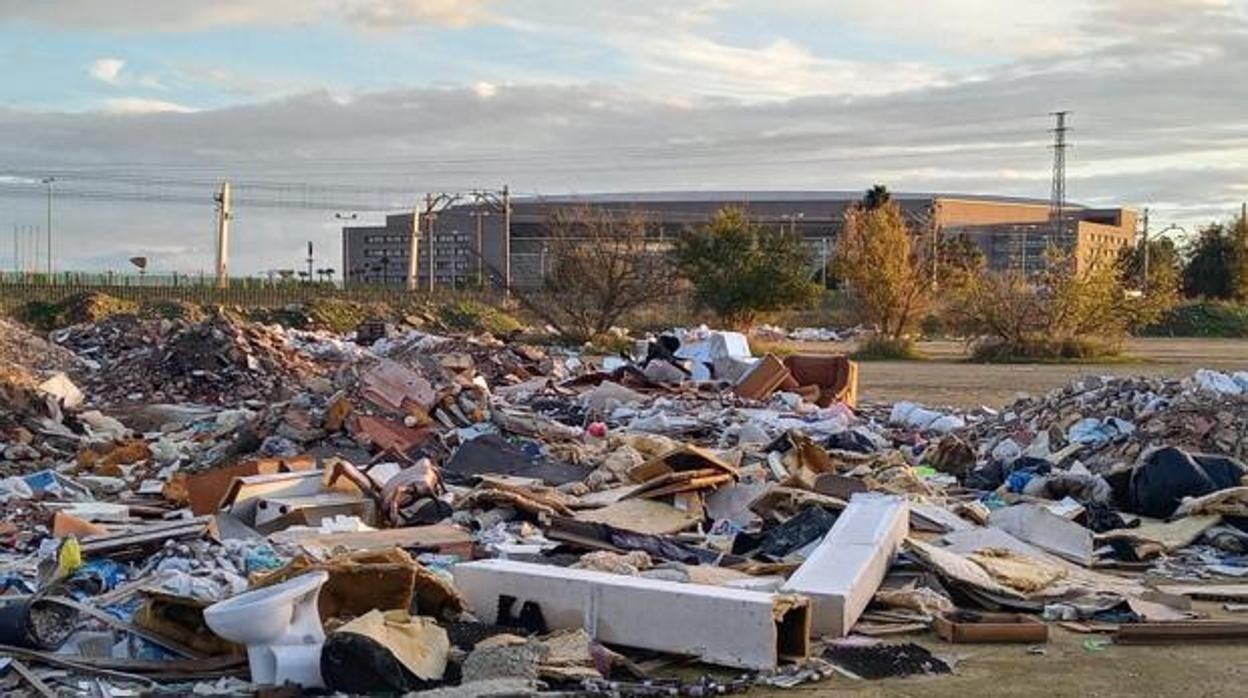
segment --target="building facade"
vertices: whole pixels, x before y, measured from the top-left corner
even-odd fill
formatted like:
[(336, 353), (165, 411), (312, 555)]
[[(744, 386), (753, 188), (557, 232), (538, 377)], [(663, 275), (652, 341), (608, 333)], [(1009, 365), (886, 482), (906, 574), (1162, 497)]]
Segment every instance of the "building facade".
[[(862, 199), (862, 192), (720, 192), (657, 192), (512, 198), (509, 228), (499, 208), (474, 204), (455, 206), (430, 216), (422, 216), (417, 251), (418, 288), (441, 287), (484, 285), (532, 288), (548, 270), (546, 240), (548, 224), (553, 214), (586, 208), (609, 214), (640, 215), (652, 224), (651, 234), (661, 241), (709, 220), (724, 207), (742, 208), (757, 223), (789, 229), (808, 241), (816, 268), (822, 266), (832, 256), (846, 210)], [(983, 249), (991, 269), (1037, 269), (1050, 243), (1074, 253), (1077, 264), (1085, 266), (1110, 262), (1121, 248), (1134, 243), (1137, 215), (1130, 209), (1092, 209), (1072, 204), (1066, 209), (1060, 229), (1050, 221), (1048, 200), (993, 196), (916, 193), (891, 193), (905, 215), (915, 226), (935, 226), (940, 235), (963, 234)], [(384, 226), (351, 226), (343, 229), (343, 270), (348, 283), (405, 284), (413, 214), (388, 215)]]

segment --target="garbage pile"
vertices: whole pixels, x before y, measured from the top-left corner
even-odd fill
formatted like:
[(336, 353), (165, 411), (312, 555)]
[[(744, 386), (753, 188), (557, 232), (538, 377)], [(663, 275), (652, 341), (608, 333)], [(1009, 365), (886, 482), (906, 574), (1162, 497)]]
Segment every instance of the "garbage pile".
[[(752, 355), (746, 335), (705, 330), (664, 335), (613, 357), (475, 336), (437, 336), (401, 326), (370, 326), (350, 335), (290, 331), (217, 315), (202, 321), (143, 321), (119, 315), (55, 334), (74, 359), (41, 368), (30, 353), (12, 359), (24, 378), (7, 384), (0, 425), (0, 691), (5, 695), (246, 695), (284, 685), (288, 695), (326, 690), (347, 694), (511, 695), (544, 692), (692, 695), (954, 672), (944, 644), (1006, 642), (1044, 645), (1052, 625), (1123, 644), (1248, 638), (1248, 622), (1213, 618), (1191, 599), (1248, 599), (1248, 495), (1248, 468), (1238, 459), (1245, 423), (1243, 376), (1201, 372), (1185, 381), (1091, 378), (1003, 409), (956, 413), (911, 403), (859, 404), (859, 366), (842, 355)], [(698, 661), (700, 678), (674, 668)]]
[(285, 396), (307, 388), (308, 379), (317, 376), (322, 369), (302, 354), (290, 348), (280, 329), (245, 322), (220, 314), (198, 323), (180, 319), (145, 320), (133, 315), (113, 315), (99, 323), (76, 325), (53, 334), (56, 343), (72, 351), (94, 368), (87, 382), (96, 404), (155, 402), (184, 402), (223, 404)]
[(1081, 462), (1097, 471), (1132, 465), (1146, 449), (1156, 446), (1173, 446), (1195, 451), (1242, 457), (1248, 452), (1248, 371), (1231, 376), (1203, 369), (1187, 379), (1170, 379), (1158, 377), (1085, 377), (1041, 397), (1021, 399), (990, 419), (983, 419), (962, 433), (965, 438), (978, 447), (982, 456), (1025, 452), (1046, 457), (1077, 443)]

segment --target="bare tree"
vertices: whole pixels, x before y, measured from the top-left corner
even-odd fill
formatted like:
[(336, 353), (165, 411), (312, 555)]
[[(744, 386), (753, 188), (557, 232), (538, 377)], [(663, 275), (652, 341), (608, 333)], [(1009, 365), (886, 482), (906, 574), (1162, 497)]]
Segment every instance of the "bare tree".
[(586, 207), (554, 213), (547, 223), (545, 232), (541, 284), (535, 292), (513, 290), (528, 309), (569, 339), (583, 341), (606, 332), (626, 314), (647, 305), (670, 299), (676, 292), (680, 279), (666, 257), (656, 228), (640, 214), (617, 214)]

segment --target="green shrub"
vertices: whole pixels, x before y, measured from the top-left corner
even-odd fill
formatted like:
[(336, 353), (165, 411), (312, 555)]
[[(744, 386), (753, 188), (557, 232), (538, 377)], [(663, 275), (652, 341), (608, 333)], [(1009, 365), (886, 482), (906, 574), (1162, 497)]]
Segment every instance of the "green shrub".
[(876, 361), (899, 360), (907, 361), (920, 360), (924, 358), (910, 338), (893, 338), (881, 335), (873, 335), (859, 343), (857, 349), (851, 356), (854, 360), (863, 361)]
[(438, 318), (450, 329), (467, 331), (486, 332), (498, 336), (506, 336), (523, 329), (522, 323), (513, 316), (499, 308), (472, 299), (461, 299), (439, 307)]
[(142, 306), (141, 313), (145, 316), (149, 316), (164, 319), (182, 319), (192, 322), (198, 322), (205, 318), (206, 314), (202, 308), (194, 303), (178, 300), (159, 300), (146, 303)]
[(1036, 337), (1022, 340), (1009, 341), (996, 338), (981, 340), (972, 346), (971, 361), (987, 363), (1018, 363), (1103, 360), (1121, 357), (1122, 343), (1117, 341), (1089, 337), (1057, 339)]
[(15, 314), (16, 318), (25, 323), (43, 330), (51, 330), (86, 322), (97, 322), (113, 315), (138, 313), (139, 307), (136, 302), (117, 298), (106, 294), (92, 292), (75, 294), (54, 302), (38, 301), (31, 301), (20, 307)]
[(1139, 334), (1145, 336), (1225, 338), (1248, 338), (1248, 305), (1227, 301), (1200, 301), (1177, 306), (1166, 313), (1156, 322), (1144, 328)]

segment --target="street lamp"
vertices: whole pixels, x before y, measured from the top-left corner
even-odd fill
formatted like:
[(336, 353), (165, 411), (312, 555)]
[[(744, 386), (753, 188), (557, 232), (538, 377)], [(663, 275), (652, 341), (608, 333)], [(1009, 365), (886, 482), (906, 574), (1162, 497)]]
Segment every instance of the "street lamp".
[(53, 191), (52, 184), (56, 181), (55, 177), (50, 176), (42, 178), (41, 182), (47, 186), (47, 207), (46, 211), (47, 237), (47, 274), (50, 283), (53, 269), (52, 264), (52, 203)]

